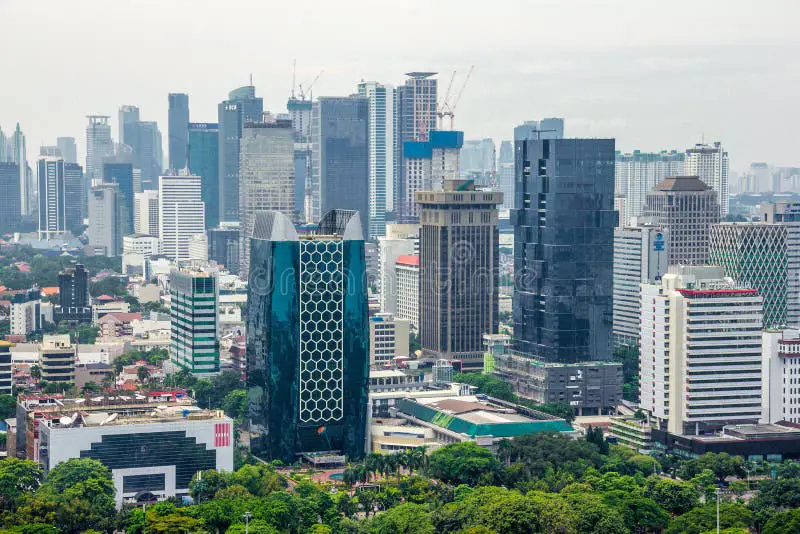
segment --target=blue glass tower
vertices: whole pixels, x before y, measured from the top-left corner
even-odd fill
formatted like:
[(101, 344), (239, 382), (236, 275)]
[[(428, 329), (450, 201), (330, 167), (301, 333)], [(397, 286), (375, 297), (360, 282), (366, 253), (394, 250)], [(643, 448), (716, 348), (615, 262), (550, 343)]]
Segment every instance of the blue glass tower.
[(114, 183), (119, 184), (119, 198), (118, 207), (119, 219), (121, 224), (120, 235), (128, 235), (133, 233), (134, 223), (134, 199), (133, 166), (129, 163), (104, 163), (103, 168), (103, 182)]
[(353, 211), (333, 210), (325, 215), (314, 233), (299, 236), (287, 215), (273, 211), (256, 213), (250, 259), (250, 280), (248, 290), (247, 334), (248, 390), (251, 450), (263, 458), (293, 462), (300, 453), (337, 451), (353, 459), (364, 455), (368, 393), (369, 336), (364, 241), (359, 213)]
[(188, 132), (189, 145), (188, 150), (188, 166), (191, 174), (201, 176), (202, 188), (202, 199), (205, 204), (206, 221), (204, 226), (208, 229), (218, 226), (220, 205), (219, 198), (219, 129), (217, 123), (189, 123)]
[(169, 93), (168, 98), (169, 107), (168, 116), (168, 135), (169, 169), (174, 171), (178, 171), (185, 168), (187, 160), (187, 153), (189, 114), (189, 98), (187, 94), (181, 93)]

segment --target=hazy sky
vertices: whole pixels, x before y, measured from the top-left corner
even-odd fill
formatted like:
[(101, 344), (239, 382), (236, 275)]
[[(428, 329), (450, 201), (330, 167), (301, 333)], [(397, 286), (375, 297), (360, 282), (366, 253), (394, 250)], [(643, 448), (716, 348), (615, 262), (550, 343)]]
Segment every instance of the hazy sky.
[(216, 105), (233, 88), (247, 84), (250, 72), (268, 110), (282, 112), (291, 88), (291, 62), (296, 57), (298, 82), (308, 82), (323, 68), (324, 72), (314, 88), (314, 96), (350, 94), (362, 78), (400, 84), (409, 70), (440, 71), (442, 93), (453, 69), (463, 75), (472, 64), (475, 69), (456, 112), (456, 126), (469, 138), (510, 139), (513, 127), (526, 119), (563, 115), (569, 136), (616, 137), (618, 150), (684, 148), (702, 139), (723, 141), (734, 169), (744, 169), (753, 161), (800, 166), (800, 41), (798, 0), (405, 0), (401, 1), (321, 0), (0, 0), (0, 126), (7, 135), (18, 121), (27, 135), (29, 156), (59, 136), (77, 137), (80, 160), (84, 159), (86, 113), (111, 114), (113, 136), (117, 137), (116, 111), (121, 104), (139, 105), (143, 120), (157, 120), (167, 143), (167, 92), (189, 92), (192, 122), (216, 122)]

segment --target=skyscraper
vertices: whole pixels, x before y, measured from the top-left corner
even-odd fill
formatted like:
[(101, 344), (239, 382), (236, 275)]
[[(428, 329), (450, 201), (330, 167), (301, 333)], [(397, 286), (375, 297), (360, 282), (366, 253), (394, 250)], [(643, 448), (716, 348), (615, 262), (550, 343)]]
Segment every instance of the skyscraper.
[(239, 188), (240, 198), (240, 250), (241, 254), (239, 272), (242, 277), (247, 276), (249, 263), (249, 241), (253, 234), (253, 218), (256, 213), (263, 211), (279, 211), (291, 219), (294, 212), (294, 132), (290, 120), (281, 119), (276, 121), (245, 124), (240, 142)]
[(178, 262), (189, 260), (189, 244), (191, 236), (204, 232), (204, 205), (201, 199), (201, 178), (196, 175), (166, 175), (159, 177), (159, 188), (158, 192), (159, 204), (159, 227), (162, 251), (165, 256)]
[(118, 231), (121, 241), (121, 236), (128, 235), (134, 232), (134, 197), (133, 168), (131, 164), (127, 163), (104, 163), (103, 168), (103, 181), (106, 183), (114, 183), (119, 185), (118, 189), (115, 195), (115, 200), (118, 205), (116, 209), (119, 225)]
[(680, 266), (674, 265), (658, 284), (642, 285), (640, 388), (640, 406), (672, 433), (701, 435), (720, 430), (724, 425), (757, 423), (762, 416), (761, 405), (762, 299), (754, 289), (742, 288), (723, 279), (723, 270), (714, 266)]
[(367, 297), (363, 228), (357, 212), (335, 210), (324, 215), (315, 233), (298, 236), (290, 219), (279, 212), (257, 213), (251, 245), (250, 283), (248, 287), (247, 347), (249, 418), (252, 451), (263, 458), (293, 461), (302, 452), (335, 451), (351, 459), (363, 458), (367, 422), (369, 345)]
[(104, 182), (96, 180), (90, 191), (88, 200), (89, 224), (87, 230), (89, 245), (95, 254), (110, 257), (122, 255), (122, 235), (121, 226), (125, 218), (120, 212), (123, 203), (119, 201), (120, 193), (120, 185), (116, 183)]
[(188, 94), (180, 93), (170, 93), (168, 96), (169, 107), (168, 112), (168, 140), (169, 168), (174, 171), (178, 171), (186, 167), (188, 154), (187, 149), (189, 141), (188, 134), (188, 127), (190, 115), (189, 110), (189, 99)]
[(726, 275), (744, 287), (756, 289), (763, 299), (763, 328), (778, 328), (787, 326), (800, 327), (800, 318), (794, 309), (790, 318), (788, 305), (790, 300), (800, 304), (800, 296), (797, 292), (797, 284), (792, 284), (790, 293), (790, 280), (798, 280), (800, 276), (797, 266), (800, 261), (800, 243), (789, 241), (795, 234), (790, 234), (788, 225), (779, 223), (753, 222), (742, 223), (721, 223), (712, 225), (710, 229), (709, 248), (710, 263), (721, 267)]
[(219, 325), (219, 294), (217, 274), (194, 270), (172, 270), (170, 274), (170, 300), (171, 330), (170, 360), (178, 367), (198, 375), (218, 373), (220, 368)]
[(496, 174), (496, 148), (493, 139), (489, 138), (477, 140), (469, 140), (465, 141), (460, 154), (460, 173), (462, 178), (467, 179), (473, 179), (478, 186), (495, 186)]
[(66, 164), (77, 164), (77, 149), (74, 137), (57, 137), (57, 145)]
[(669, 230), (669, 265), (700, 265), (708, 263), (709, 251), (709, 234), (711, 226), (721, 221), (717, 193), (695, 176), (677, 176), (665, 178), (646, 196), (646, 204), (642, 216), (642, 220), (659, 225)]
[(514, 232), (514, 259), (515, 285), (513, 302), (514, 331), (517, 350), (545, 361), (568, 363), (611, 360), (613, 235), (616, 219), (614, 208), (614, 139), (529, 139), (516, 142), (515, 208), (511, 215)]
[(119, 130), (118, 135), (120, 144), (124, 144), (132, 147), (136, 141), (135, 125), (140, 121), (140, 114), (138, 106), (124, 105), (119, 107), (118, 116), (118, 126)]
[(133, 166), (141, 170), (142, 189), (154, 189), (157, 185), (157, 180), (163, 169), (163, 158), (162, 137), (156, 121), (139, 121), (133, 125), (134, 138), (133, 145)]
[(83, 202), (84, 182), (83, 168), (78, 163), (70, 163), (65, 160), (64, 169), (64, 189), (65, 207), (66, 229), (72, 232), (76, 235), (80, 235), (83, 228), (83, 216), (84, 206)]
[(534, 120), (525, 122), (514, 129), (514, 141), (518, 141), (542, 139), (562, 139), (564, 136), (564, 119), (560, 118), (546, 118), (538, 121)]
[(62, 158), (46, 156), (38, 159), (38, 172), (39, 206), (38, 212), (39, 216), (38, 233), (39, 239), (48, 240), (66, 231), (64, 172), (64, 162)]
[(114, 147), (112, 139), (110, 126), (108, 122), (109, 117), (102, 115), (88, 115), (89, 123), (86, 129), (86, 171), (87, 192), (92, 180), (97, 179), (102, 179), (102, 166), (106, 158), (110, 157), (114, 155)]
[(420, 340), (424, 356), (462, 361), (463, 370), (481, 370), (483, 365), (483, 334), (497, 334), (498, 320), (499, 237), (497, 205), (502, 204), (502, 193), (493, 191), (476, 191), (471, 181), (445, 180), (442, 191), (417, 191), (417, 202), (420, 207), (420, 313), (419, 322)]
[(238, 274), (238, 270), (240, 259), (240, 238), (239, 223), (223, 223), (219, 227), (208, 230), (209, 260), (221, 265), (225, 266), (227, 270), (233, 274)]
[(19, 227), (21, 216), (21, 202), (19, 173), (18, 166), (12, 162), (0, 162), (0, 234), (16, 231)]
[(396, 262), (399, 256), (418, 253), (419, 247), (419, 225), (387, 224), (385, 236), (379, 237), (380, 291), (381, 312), (397, 315), (398, 285), (396, 271)]
[(396, 171), (395, 146), (395, 89), (390, 85), (385, 85), (374, 82), (361, 82), (358, 86), (358, 95), (368, 99), (369, 145), (369, 232), (370, 239), (385, 235), (386, 213), (394, 211), (394, 187)]
[(624, 211), (620, 213), (620, 226), (628, 226), (631, 222), (631, 218), (641, 216), (646, 202), (646, 195), (665, 178), (671, 176), (678, 176), (683, 174), (685, 154), (676, 152), (677, 151), (653, 153), (644, 153), (636, 150), (632, 153), (624, 153), (617, 152), (615, 162), (615, 181), (617, 192), (625, 197)]
[(514, 205), (514, 146), (512, 141), (505, 140), (501, 142), (499, 153), (497, 169), (497, 188), (504, 193), (503, 197), (504, 201), (502, 209), (512, 209)]
[(416, 201), (416, 192), (426, 190), (442, 190), (444, 181), (457, 179), (459, 175), (459, 158), (460, 150), (463, 144), (463, 132), (457, 131), (447, 131), (431, 130), (428, 136), (430, 140), (406, 142), (403, 149), (403, 159), (404, 179), (403, 196), (400, 200), (396, 218), (401, 222), (407, 224), (416, 224), (419, 220), (419, 207)]
[(800, 328), (797, 324), (800, 323), (800, 273), (800, 234), (800, 203), (792, 201), (780, 201), (776, 202), (764, 202), (759, 205), (759, 220), (768, 223), (780, 223), (786, 225), (787, 233), (787, 252), (788, 270), (787, 289), (788, 294), (787, 303), (787, 324), (794, 328)]
[(92, 319), (92, 309), (89, 303), (89, 273), (81, 263), (62, 271), (58, 274), (59, 295), (59, 302), (54, 308), (54, 322), (58, 325), (62, 320), (72, 324), (83, 323), (90, 323)]
[(202, 187), (202, 199), (206, 207), (206, 218), (205, 225), (207, 229), (215, 227), (219, 224), (220, 205), (219, 194), (219, 129), (217, 123), (189, 123), (188, 130), (188, 165), (190, 173), (201, 177)]
[(312, 158), (313, 220), (319, 220), (320, 215), (334, 209), (354, 210), (359, 212), (361, 222), (364, 226), (364, 235), (368, 235), (369, 197), (369, 172), (368, 99), (351, 95), (350, 97), (321, 97), (313, 104), (312, 115)]
[(9, 162), (11, 159), (8, 154), (8, 146), (7, 137), (0, 126), (0, 163)]
[(717, 193), (721, 216), (725, 217), (729, 210), (729, 204), (728, 153), (724, 151), (720, 142), (714, 142), (713, 145), (703, 144), (697, 144), (694, 148), (686, 149), (686, 156), (684, 174), (697, 176), (707, 185)]
[(228, 100), (222, 102), (218, 105), (219, 151), (219, 177), (220, 221), (239, 221), (239, 164), (240, 152), (239, 145), (243, 127), (246, 122), (257, 122), (261, 121), (263, 110), (263, 99), (255, 97), (255, 86), (244, 86), (230, 92)]
[(32, 206), (33, 198), (32, 185), (28, 177), (27, 168), (28, 170), (26, 147), (26, 139), (18, 122), (16, 128), (9, 141), (10, 151), (10, 156), (9, 160), (17, 165), (19, 174), (20, 194), (20, 208), (22, 216), (31, 215), (35, 208)]
[(134, 202), (134, 232), (137, 234), (143, 234), (157, 237), (160, 235), (159, 224), (159, 197), (158, 190), (146, 190), (140, 193), (135, 193)]

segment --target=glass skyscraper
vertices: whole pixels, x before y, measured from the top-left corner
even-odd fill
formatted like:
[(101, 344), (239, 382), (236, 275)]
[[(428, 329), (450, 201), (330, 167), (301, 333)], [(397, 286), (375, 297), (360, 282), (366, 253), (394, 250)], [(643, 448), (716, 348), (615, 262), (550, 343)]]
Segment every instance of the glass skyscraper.
[(615, 143), (613, 139), (529, 139), (516, 141), (515, 180), (515, 207), (511, 215), (514, 232), (514, 260), (515, 282), (513, 308), (515, 340), (518, 350), (546, 361), (568, 363), (611, 359), (613, 242), (613, 233), (616, 221), (614, 209), (614, 177)]
[(189, 98), (187, 94), (181, 93), (169, 93), (168, 98), (169, 107), (168, 110), (168, 146), (169, 168), (176, 171), (186, 168), (187, 158), (188, 130), (189, 118)]
[(298, 235), (289, 217), (279, 212), (259, 212), (255, 216), (250, 259), (250, 281), (248, 289), (247, 341), (249, 419), (252, 451), (262, 458), (294, 462), (300, 453), (337, 451), (353, 460), (364, 455), (368, 394), (369, 338), (364, 238), (359, 213), (347, 210), (333, 210), (325, 215), (314, 233)]
[(219, 211), (220, 207), (219, 194), (219, 129), (217, 123), (190, 123), (188, 129), (188, 164), (190, 173), (201, 177), (202, 187), (202, 199), (206, 207), (206, 216), (205, 225), (207, 229), (216, 227), (219, 223)]
[(216, 274), (199, 271), (181, 270), (173, 270), (170, 275), (171, 315), (171, 333), (170, 356), (173, 363), (182, 369), (198, 374), (219, 373), (220, 361), (218, 305), (219, 295)]
[(0, 162), (0, 234), (17, 230), (21, 221), (21, 205), (20, 192), (19, 169), (15, 163), (7, 162)]
[(119, 232), (121, 236), (128, 235), (133, 233), (134, 225), (134, 189), (133, 166), (129, 163), (105, 163), (103, 166), (103, 181), (109, 183), (115, 183), (119, 185), (119, 195), (117, 199), (117, 208), (119, 216), (120, 227)]

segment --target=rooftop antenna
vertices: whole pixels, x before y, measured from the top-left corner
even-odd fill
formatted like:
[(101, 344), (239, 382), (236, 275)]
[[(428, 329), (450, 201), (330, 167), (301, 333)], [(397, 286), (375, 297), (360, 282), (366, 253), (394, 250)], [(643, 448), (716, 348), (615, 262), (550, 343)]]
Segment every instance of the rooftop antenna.
[(252, 73), (250, 73), (249, 78), (249, 85), (252, 86), (253, 86), (253, 78)]
[(292, 68), (292, 78), (291, 95), (291, 99), (295, 99), (296, 77), (296, 59), (293, 59)]

